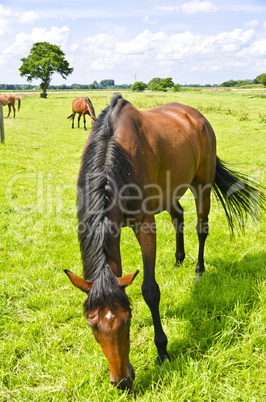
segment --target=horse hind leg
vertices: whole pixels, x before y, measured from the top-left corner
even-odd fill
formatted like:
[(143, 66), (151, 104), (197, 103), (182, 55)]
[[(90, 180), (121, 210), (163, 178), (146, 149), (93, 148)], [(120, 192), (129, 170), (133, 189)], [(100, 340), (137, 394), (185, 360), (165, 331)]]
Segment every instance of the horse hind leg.
[(79, 114), (78, 117), (78, 127), (80, 130), (80, 124), (81, 114)]
[(74, 129), (74, 122), (75, 116), (75, 112), (73, 112), (72, 115), (72, 129)]
[(171, 209), (170, 213), (175, 231), (176, 235), (176, 251), (175, 255), (176, 259), (175, 267), (177, 268), (181, 266), (183, 262), (185, 257), (184, 242), (184, 221), (183, 214), (184, 216), (184, 211), (180, 203), (177, 203), (177, 205)]
[(205, 270), (204, 261), (204, 252), (205, 242), (208, 235), (209, 230), (208, 223), (208, 217), (210, 209), (210, 198), (211, 186), (206, 186), (206, 188), (201, 187), (196, 190), (196, 194), (194, 194), (196, 204), (197, 214), (197, 224), (196, 229), (198, 237), (199, 244), (198, 259), (196, 267), (196, 277), (198, 281)]
[(11, 111), (11, 106), (9, 102), (8, 107), (8, 113), (7, 118), (9, 118)]

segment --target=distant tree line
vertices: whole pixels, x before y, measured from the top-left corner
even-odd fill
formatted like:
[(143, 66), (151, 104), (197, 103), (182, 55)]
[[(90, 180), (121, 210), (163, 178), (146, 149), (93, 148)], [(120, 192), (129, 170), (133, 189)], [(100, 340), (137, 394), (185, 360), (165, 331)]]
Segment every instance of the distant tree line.
[(174, 91), (179, 91), (181, 88), (179, 84), (175, 84), (172, 79), (173, 78), (167, 77), (169, 78), (162, 78), (156, 77), (152, 79), (151, 79), (148, 84), (145, 83), (141, 81), (137, 81), (132, 85), (131, 89), (134, 91), (142, 91), (146, 90), (155, 91), (163, 91), (165, 92), (169, 90)]
[(260, 84), (261, 84), (264, 86), (266, 86), (266, 73), (262, 74), (261, 74), (258, 76), (253, 80), (247, 79), (249, 80), (230, 80), (222, 83), (221, 86), (222, 87), (239, 87), (247, 85)]
[(16, 91), (21, 90), (25, 91), (28, 90), (33, 90), (35, 87), (30, 84), (25, 85), (7, 84), (0, 84), (0, 90), (8, 91), (12, 90)]
[[(106, 79), (99, 82), (95, 81), (91, 84), (56, 85), (49, 85), (48, 89), (52, 90), (119, 90), (126, 89), (136, 91), (142, 91), (146, 90), (157, 91), (181, 91), (181, 85), (173, 82), (172, 78), (163, 78), (155, 77), (148, 82), (148, 84), (141, 81), (137, 81), (133, 84), (128, 84), (116, 85), (114, 79)], [(231, 80), (224, 82), (220, 85), (215, 84), (213, 85), (207, 84), (203, 85), (197, 84), (188, 84), (182, 85), (182, 87), (192, 88), (224, 87), (239, 87), (249, 85), (260, 84), (266, 86), (266, 73), (258, 76), (253, 80), (248, 79), (246, 80)], [(42, 90), (40, 86), (28, 84), (21, 85), (13, 84), (0, 84), (0, 90), (7, 91), (18, 90), (22, 91), (33, 90)]]
[[(112, 90), (131, 89), (131, 84), (116, 85), (114, 80), (110, 80), (106, 79), (99, 82), (95, 81), (91, 84), (80, 84), (64, 85), (66, 84), (58, 85), (49, 85), (48, 88), (50, 90), (91, 90), (95, 89), (100, 90), (109, 89), (107, 90)], [(24, 91), (29, 90), (42, 90), (39, 85), (35, 86), (30, 84), (23, 85), (5, 84), (0, 84), (0, 90), (8, 91), (9, 90), (20, 90)]]
[(259, 82), (254, 82), (257, 80), (228, 80), (230, 81), (223, 82), (221, 85), (221, 87), (239, 87), (247, 85), (255, 84)]
[(208, 87), (218, 87), (220, 86), (216, 84), (212, 85), (208, 84), (203, 85), (197, 84), (186, 84), (181, 86), (180, 84), (176, 83), (173, 82), (172, 78), (168, 77), (169, 78), (162, 78), (156, 77), (151, 80), (147, 84), (141, 81), (137, 81), (132, 85), (131, 89), (134, 91), (142, 91), (146, 90), (155, 91), (174, 91), (172, 92), (180, 91), (182, 86), (183, 87), (191, 87), (195, 88)]

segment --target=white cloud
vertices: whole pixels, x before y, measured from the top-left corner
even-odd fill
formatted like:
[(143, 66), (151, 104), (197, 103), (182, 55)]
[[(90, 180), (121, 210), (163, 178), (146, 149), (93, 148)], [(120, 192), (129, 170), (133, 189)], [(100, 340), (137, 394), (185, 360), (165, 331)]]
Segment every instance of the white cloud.
[(46, 41), (52, 43), (52, 44), (63, 45), (67, 42), (68, 37), (69, 33), (69, 29), (66, 25), (61, 28), (57, 27), (51, 27), (51, 30), (47, 30), (44, 28), (34, 28), (31, 34), (30, 35), (30, 40), (33, 42)]
[(7, 31), (8, 27), (8, 23), (4, 18), (0, 18), (0, 37), (5, 35), (5, 34)]
[(150, 19), (147, 15), (143, 20), (143, 22), (149, 25), (153, 25), (157, 24), (157, 21), (155, 20), (150, 20)]
[(244, 26), (247, 27), (254, 28), (258, 26), (259, 25), (259, 21), (257, 20), (254, 20), (244, 23)]
[(0, 5), (0, 13), (1, 17), (11, 17), (13, 14), (11, 10), (12, 9), (6, 8), (1, 4)]
[(101, 71), (106, 70), (107, 66), (103, 59), (96, 59), (92, 61), (90, 65), (91, 66), (93, 70), (97, 71)]
[(197, 72), (213, 72), (227, 70), (235, 70), (235, 71), (247, 66), (249, 64), (245, 61), (241, 62), (236, 62), (232, 60), (233, 61), (222, 63), (214, 64), (213, 61), (208, 61), (201, 63), (197, 63), (191, 67), (190, 71)]
[(6, 65), (4, 64), (8, 61), (7, 60), (6, 56), (0, 54), (0, 65)]
[[(198, 72), (200, 67), (204, 71), (218, 71), (227, 68), (231, 65), (235, 68), (240, 65), (246, 65), (246, 53), (250, 52), (250, 48), (254, 46), (252, 42), (255, 34), (252, 29), (235, 29), (229, 32), (222, 32), (215, 36), (195, 34), (189, 31), (171, 35), (161, 31), (153, 33), (149, 30), (145, 30), (137, 35), (131, 40), (121, 40), (121, 36), (117, 37), (105, 34), (99, 34), (86, 39), (86, 53), (90, 55), (90, 68), (96, 71), (110, 70), (116, 68), (120, 68), (125, 65), (129, 67), (145, 65), (147, 70), (151, 64), (155, 68), (163, 67), (165, 73), (171, 72), (173, 67), (179, 63), (185, 63), (190, 62), (191, 69), (195, 68)], [(256, 52), (258, 47), (262, 53), (266, 47), (263, 42), (255, 46), (253, 51)], [(219, 63), (213, 63), (213, 60), (219, 60)]]
[(180, 9), (180, 7), (176, 6), (167, 6), (162, 5), (160, 6), (155, 6), (154, 9), (157, 10), (167, 12), (178, 12)]
[(196, 0), (192, 0), (192, 1), (185, 3), (183, 3), (181, 7), (181, 11), (186, 14), (202, 13), (209, 12), (214, 12), (218, 10), (218, 6), (217, 8), (212, 2), (207, 0), (205, 1)]
[(23, 13), (18, 13), (13, 11), (9, 8), (5, 7), (1, 4), (0, 5), (0, 36), (8, 35), (16, 29), (18, 25), (18, 23), (29, 24), (39, 19), (39, 15), (34, 11), (27, 11)]
[(222, 51), (229, 52), (236, 52), (241, 50), (241, 46), (247, 44), (253, 38), (255, 33), (254, 30), (250, 30), (244, 31), (241, 29), (236, 29), (230, 32), (225, 32), (217, 35), (216, 40), (216, 42), (218, 46)]
[(136, 38), (130, 41), (125, 41), (121, 42), (116, 45), (115, 52), (119, 54), (142, 54), (148, 51), (159, 49), (162, 45), (166, 41), (168, 37), (166, 33), (160, 32), (153, 34), (149, 30), (145, 30), (136, 36)]
[(30, 34), (26, 34), (24, 31), (16, 35), (16, 39), (14, 43), (9, 47), (5, 48), (2, 52), (4, 54), (9, 54), (9, 55), (13, 54), (18, 55), (25, 54), (25, 52), (31, 48), (32, 44), (36, 42), (45, 41), (62, 46), (66, 46), (69, 33), (69, 27), (65, 26), (61, 28), (56, 27), (52, 27), (51, 30), (47, 30), (44, 28), (34, 28)]
[(11, 19), (13, 15), (10, 9), (9, 8), (5, 8), (1, 3), (0, 6), (0, 37), (5, 35), (8, 31), (11, 24)]
[(265, 57), (266, 55), (266, 38), (262, 38), (262, 39), (255, 41), (251, 46), (240, 51), (237, 55), (238, 57), (247, 58), (261, 57)]
[(71, 41), (68, 26), (53, 27), (49, 30), (42, 28), (35, 28), (29, 33), (21, 32), (17, 34), (15, 42), (10, 46), (2, 50), (2, 57), (10, 57), (14, 55), (18, 58), (27, 54), (34, 42), (45, 41), (62, 46), (73, 64), (78, 58), (84, 69), (92, 71), (108, 71), (116, 69), (130, 68), (136, 66), (147, 69), (151, 66), (156, 70), (162, 67), (165, 73), (173, 71), (173, 67), (180, 63), (184, 64), (189, 62), (190, 69), (204, 69), (201, 71), (217, 71), (228, 63), (233, 65), (237, 57), (237, 63), (244, 64), (251, 55), (264, 56), (266, 51), (266, 39), (254, 41), (255, 31), (251, 29), (237, 29), (227, 32), (222, 32), (216, 35), (209, 35), (195, 34), (188, 30), (181, 33), (170, 35), (163, 31), (159, 31), (154, 33), (149, 30), (145, 30), (130, 40), (124, 40), (122, 35), (101, 33), (87, 38), (83, 41)]
[(18, 20), (19, 22), (24, 24), (33, 23), (35, 21), (40, 19), (39, 14), (34, 11), (26, 11), (18, 16)]

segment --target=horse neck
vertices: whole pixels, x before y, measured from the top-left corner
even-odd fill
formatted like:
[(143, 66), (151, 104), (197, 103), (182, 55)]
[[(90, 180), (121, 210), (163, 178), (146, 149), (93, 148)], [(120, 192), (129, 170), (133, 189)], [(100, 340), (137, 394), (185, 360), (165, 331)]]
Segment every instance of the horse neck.
[(88, 99), (89, 98), (85, 98), (86, 105), (86, 109), (88, 113), (91, 117), (95, 117), (95, 115), (92, 108), (91, 107), (90, 103)]
[(95, 117), (93, 112), (89, 104), (87, 104), (87, 110), (88, 112), (91, 117)]

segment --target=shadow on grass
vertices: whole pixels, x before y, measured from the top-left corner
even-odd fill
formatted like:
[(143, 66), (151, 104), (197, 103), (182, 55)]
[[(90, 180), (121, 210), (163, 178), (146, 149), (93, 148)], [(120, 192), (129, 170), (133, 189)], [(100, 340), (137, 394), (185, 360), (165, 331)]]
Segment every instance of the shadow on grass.
[[(168, 301), (164, 317), (165, 321), (173, 319), (184, 322), (186, 328), (182, 336), (178, 335), (178, 323), (176, 324), (177, 334), (175, 339), (165, 331), (168, 337), (168, 351), (171, 358), (171, 363), (166, 363), (161, 374), (156, 367), (148, 372), (144, 370), (139, 372), (139, 378), (134, 386), (135, 394), (142, 394), (161, 384), (171, 380), (171, 375), (167, 376), (167, 371), (179, 373), (183, 378), (186, 374), (186, 369), (191, 361), (198, 362), (203, 359), (215, 349), (220, 350), (238, 345), (250, 324), (251, 316), (260, 305), (260, 287), (266, 277), (265, 270), (266, 253), (247, 254), (240, 260), (236, 261), (234, 254), (228, 255), (226, 261), (216, 257), (208, 259), (208, 266), (205, 273), (199, 282), (193, 282), (190, 286), (190, 291), (187, 298), (175, 305), (171, 304), (171, 300)], [(187, 269), (187, 267), (181, 267), (180, 272)], [(150, 319), (145, 321), (150, 326)]]

